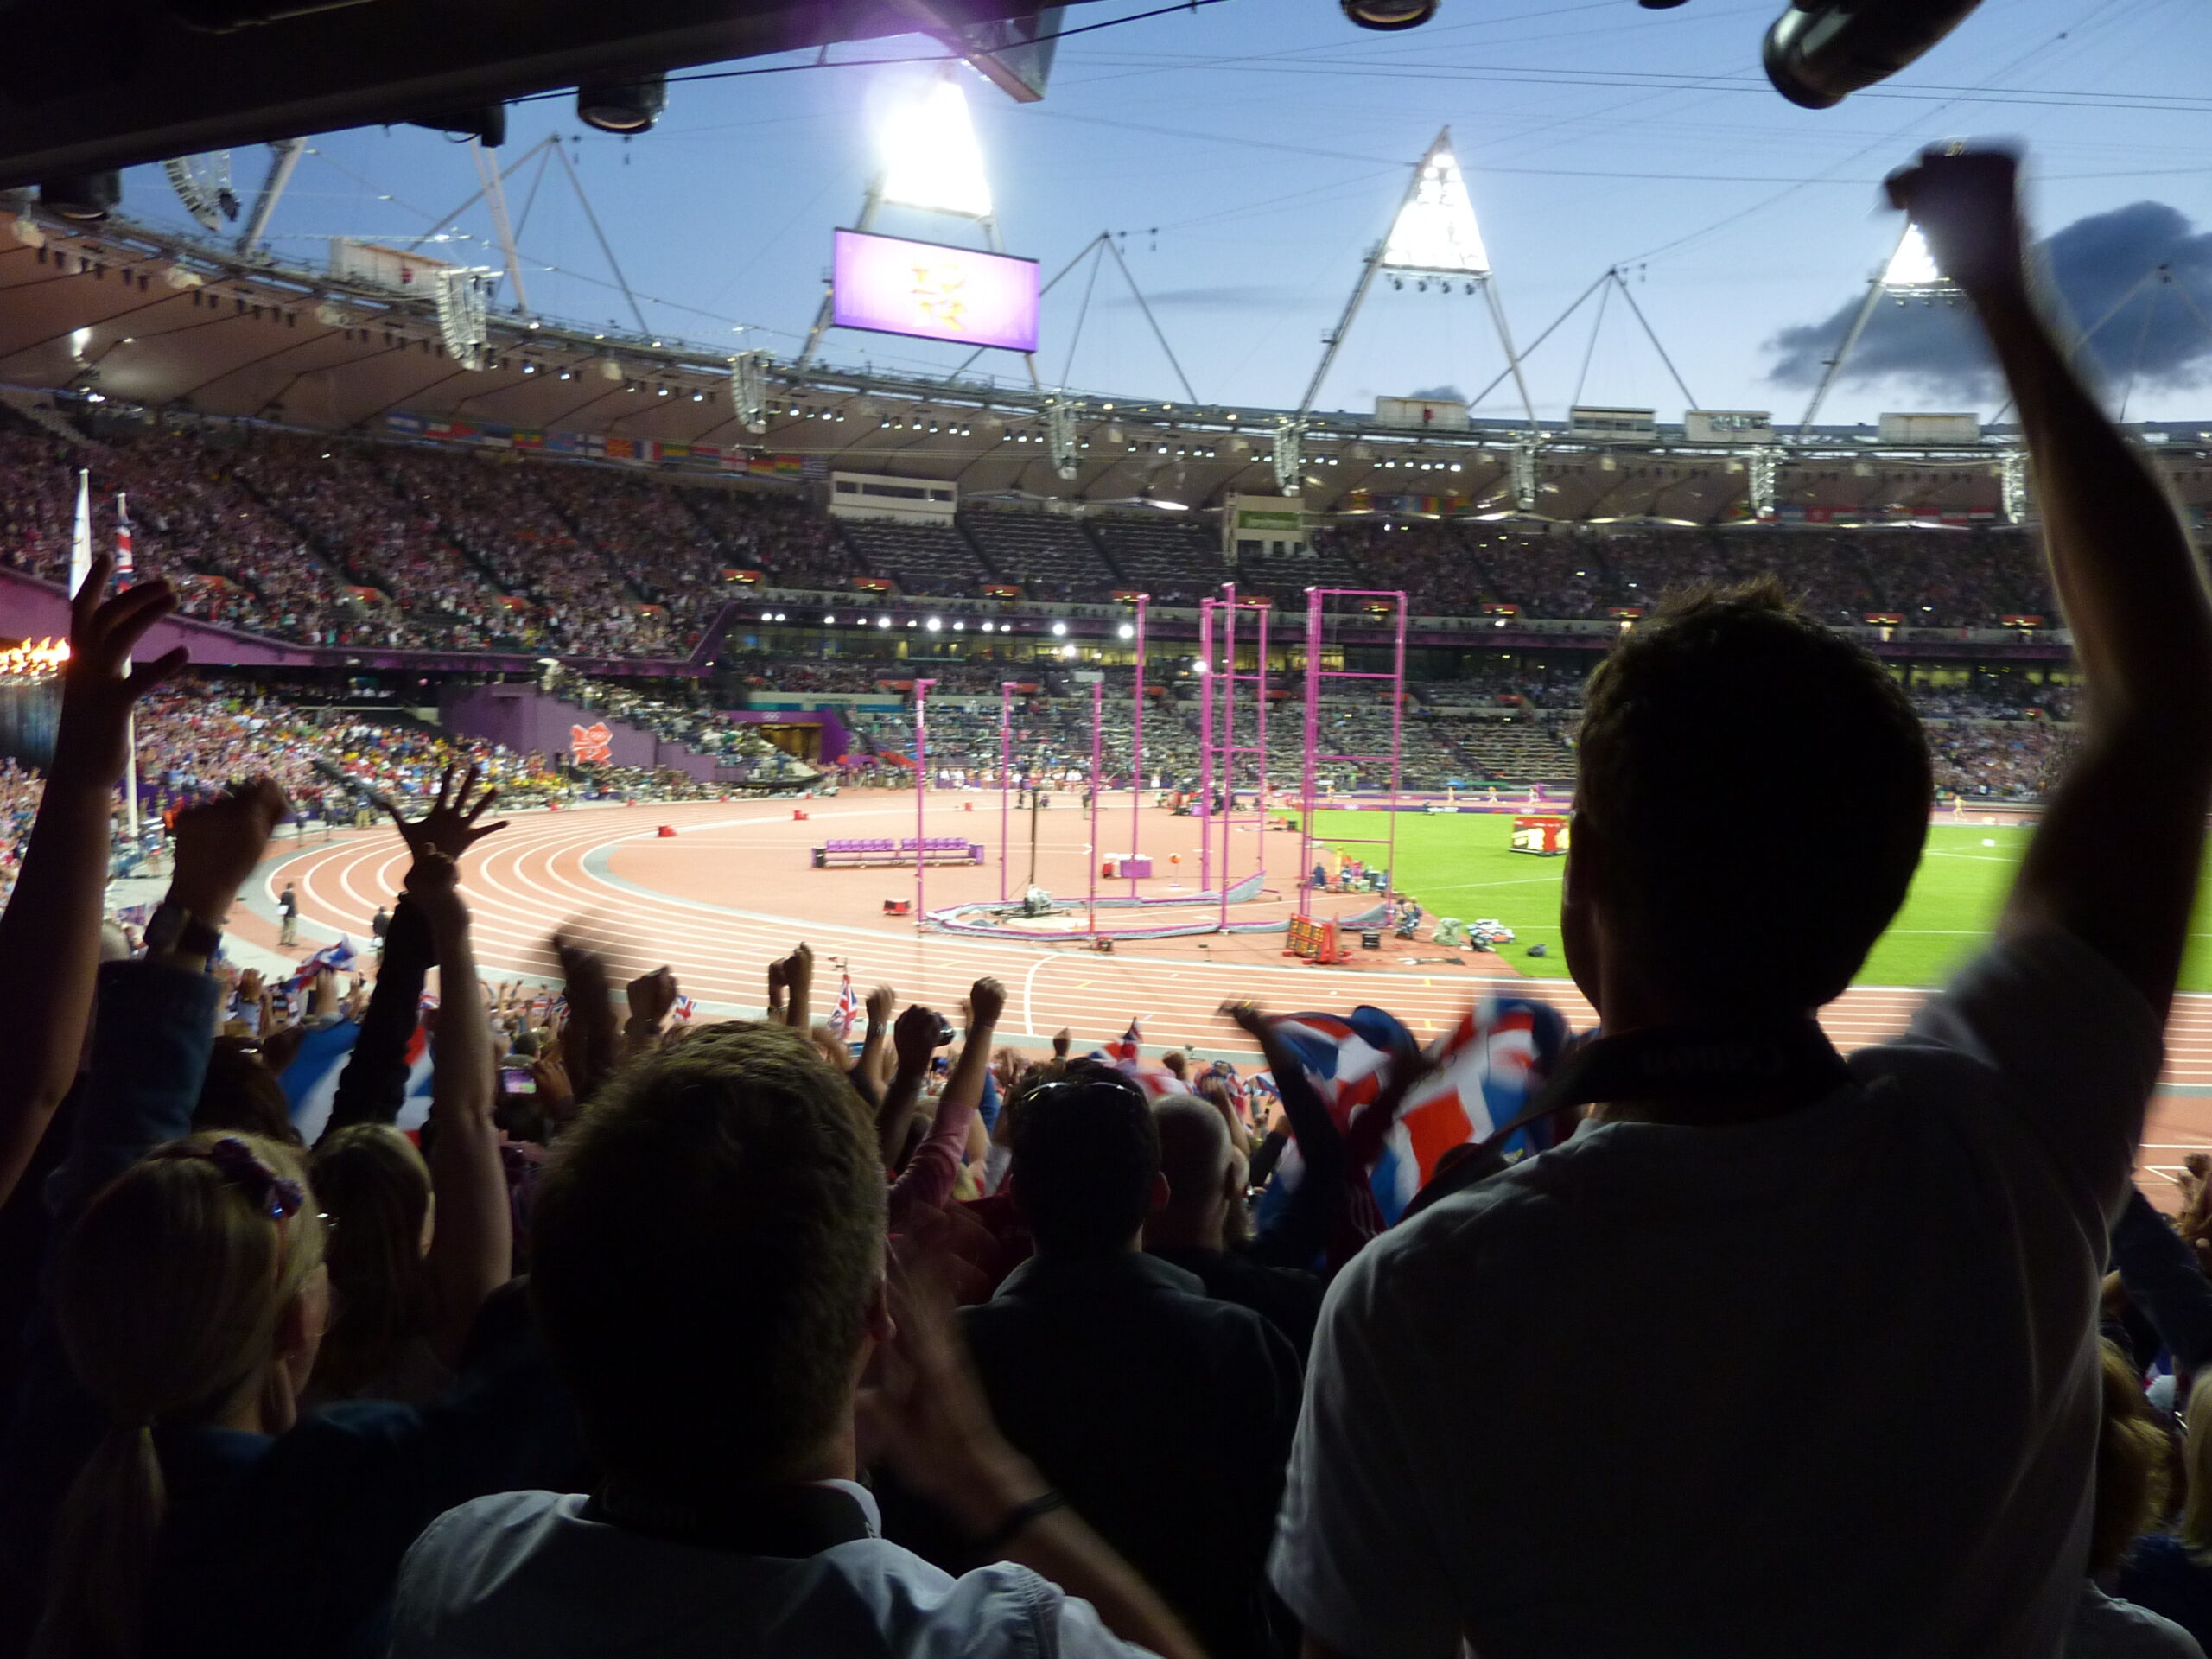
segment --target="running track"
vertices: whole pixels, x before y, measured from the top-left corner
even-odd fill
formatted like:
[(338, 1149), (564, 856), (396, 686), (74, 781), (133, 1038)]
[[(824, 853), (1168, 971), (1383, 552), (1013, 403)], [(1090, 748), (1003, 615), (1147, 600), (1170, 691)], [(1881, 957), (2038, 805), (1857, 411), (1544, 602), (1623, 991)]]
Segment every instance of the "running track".
[[(463, 875), (486, 976), (552, 974), (546, 941), (556, 927), (572, 923), (605, 954), (616, 984), (667, 963), (708, 1013), (756, 1011), (763, 1002), (763, 965), (804, 938), (817, 952), (817, 1013), (825, 1012), (838, 982), (826, 958), (847, 957), (857, 988), (888, 982), (906, 998), (953, 1007), (976, 977), (995, 974), (1009, 988), (1008, 1036), (1041, 1038), (1065, 1025), (1083, 1041), (1103, 1040), (1142, 1014), (1147, 1042), (1249, 1053), (1249, 1041), (1215, 1013), (1224, 998), (1248, 997), (1278, 1009), (1383, 1003), (1419, 1033), (1445, 1029), (1479, 985), (1542, 997), (1558, 1005), (1577, 1029), (1592, 1022), (1592, 1009), (1569, 982), (1370, 969), (1353, 971), (1197, 956), (1186, 941), (1124, 947), (1111, 957), (1067, 947), (917, 935), (910, 921), (870, 918), (879, 893), (907, 879), (893, 871), (866, 891), (808, 870), (804, 849), (847, 819), (870, 819), (850, 833), (912, 833), (911, 810), (866, 797), (810, 804), (811, 823), (793, 824), (790, 804), (736, 802), (613, 808), (521, 816), (467, 855)], [(278, 853), (263, 869), (268, 901), (286, 879), (298, 882), (305, 919), (365, 940), (372, 912), (397, 890), (407, 863), (404, 847), (389, 829)], [(2212, 1144), (2212, 995), (2178, 996), (2167, 1034), (2169, 1061), (2145, 1162), (2152, 1169), (2178, 1164), (2178, 1152)], [(1925, 993), (1916, 988), (1854, 987), (1823, 1014), (1823, 1024), (1846, 1050), (1897, 1033)], [(650, 886), (626, 880), (607, 867), (640, 856), (620, 849), (654, 842), (660, 824), (674, 826), (685, 843), (685, 874)], [(1072, 831), (1074, 813), (1049, 815)]]

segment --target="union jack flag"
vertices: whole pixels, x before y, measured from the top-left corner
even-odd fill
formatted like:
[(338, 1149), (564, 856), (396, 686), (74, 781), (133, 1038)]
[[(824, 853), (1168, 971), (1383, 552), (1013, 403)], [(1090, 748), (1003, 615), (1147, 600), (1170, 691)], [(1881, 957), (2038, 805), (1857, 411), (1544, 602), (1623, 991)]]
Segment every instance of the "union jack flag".
[(689, 996), (680, 995), (674, 1000), (672, 1010), (675, 1016), (678, 1020), (688, 1021), (693, 1018), (696, 1012), (696, 1001)]
[(1138, 1020), (1133, 1018), (1122, 1037), (1103, 1046), (1101, 1052), (1109, 1062), (1125, 1071), (1133, 1070), (1140, 1060), (1141, 1051), (1141, 1039)]
[[(1530, 999), (1503, 997), (1479, 1001), (1429, 1048), (1436, 1068), (1410, 1092), (1385, 1138), (1370, 1178), (1383, 1221), (1394, 1224), (1446, 1151), (1483, 1138), (1527, 1105), (1564, 1049), (1567, 1034), (1564, 1020), (1551, 1005)], [(1342, 1133), (1388, 1084), (1394, 1049), (1412, 1044), (1402, 1023), (1382, 1009), (1362, 1006), (1347, 1017), (1322, 1014), (1290, 1014), (1277, 1023), (1279, 1030), (1302, 1065)], [(1262, 1207), (1282, 1201), (1304, 1173), (1294, 1146), (1287, 1148)], [(1502, 1148), (1509, 1155), (1541, 1151), (1553, 1143), (1548, 1124), (1518, 1130)]]
[(323, 970), (343, 971), (349, 969), (358, 956), (348, 938), (341, 936), (340, 941), (318, 951), (302, 962), (287, 983), (294, 989), (303, 988), (313, 982), (317, 974)]
[(119, 493), (117, 499), (118, 520), (116, 535), (116, 553), (114, 575), (118, 586), (127, 585), (132, 578), (135, 569), (132, 527), (127, 512), (127, 494)]
[(1097, 1053), (1143, 1090), (1149, 1098), (1158, 1099), (1166, 1096), (1187, 1092), (1182, 1081), (1163, 1066), (1147, 1064), (1142, 1059), (1140, 1021), (1134, 1017), (1122, 1039), (1103, 1045)]
[(830, 1034), (834, 1039), (845, 1040), (861, 1011), (861, 1004), (855, 991), (849, 973), (842, 976), (838, 999), (827, 1021)]

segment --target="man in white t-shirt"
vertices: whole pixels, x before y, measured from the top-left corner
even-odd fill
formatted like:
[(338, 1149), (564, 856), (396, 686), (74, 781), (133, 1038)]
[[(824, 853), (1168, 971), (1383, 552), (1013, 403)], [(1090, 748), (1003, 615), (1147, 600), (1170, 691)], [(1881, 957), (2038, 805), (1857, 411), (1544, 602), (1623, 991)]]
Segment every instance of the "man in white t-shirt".
[(2107, 1226), (2124, 1200), (2195, 890), (2212, 775), (2212, 613), (2188, 544), (2160, 488), (2077, 383), (2027, 297), (2011, 157), (1931, 155), (1892, 187), (1980, 314), (2009, 379), (2031, 448), (2053, 573), (2092, 692), (2080, 753), (2024, 859), (1994, 942), (1891, 1043), (1837, 1059), (1810, 1018), (1845, 988), (1901, 901), (1916, 863), (1931, 799), (1928, 754), (1907, 700), (1875, 659), (1758, 589), (1697, 597), (1635, 632), (1591, 682), (1563, 918), (1571, 968), (1611, 1034), (1578, 1065), (1592, 1119), (1565, 1146), (1443, 1200), (1363, 1251), (1333, 1285), (1317, 1338), (1271, 1577), (1306, 1626), (1308, 1658), (1442, 1659), (1464, 1639), (1482, 1659), (2056, 1655), (2085, 1569), (2098, 1411), (2095, 1302)]

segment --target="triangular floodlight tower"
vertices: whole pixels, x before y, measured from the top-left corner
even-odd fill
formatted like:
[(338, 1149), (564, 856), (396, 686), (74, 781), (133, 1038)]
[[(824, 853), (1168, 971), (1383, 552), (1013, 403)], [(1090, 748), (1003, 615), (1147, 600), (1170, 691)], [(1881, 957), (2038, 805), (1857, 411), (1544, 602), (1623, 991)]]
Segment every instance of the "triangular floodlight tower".
[(1867, 291), (1834, 357), (1828, 360), (1799, 426), (1798, 441), (1808, 442), (1814, 419), (1882, 299), (1886, 296), (1901, 304), (1909, 300), (1955, 302), (1960, 290), (1943, 276), (1936, 264), (1919, 226), (1907, 220), (1889, 259), (1870, 280)]
[[(1004, 254), (988, 177), (957, 63), (949, 60), (931, 80), (923, 93), (895, 114), (884, 135), (885, 161), (868, 184), (854, 230), (870, 232), (882, 208), (898, 207), (968, 220), (980, 227), (992, 252)], [(834, 288), (826, 288), (817, 315), (794, 366), (803, 371), (809, 365), (834, 317)], [(1023, 353), (1033, 385), (1041, 387), (1033, 353)]]
[(1446, 128), (1441, 130), (1414, 171), (1387, 237), (1371, 250), (1337, 327), (1325, 337), (1325, 351), (1299, 408), (1300, 416), (1310, 411), (1336, 356), (1378, 274), (1404, 274), (1446, 284), (1461, 282), (1471, 294), (1478, 287), (1485, 296), (1496, 329), (1532, 429), (1536, 426), (1533, 406), (1494, 283), (1493, 270)]

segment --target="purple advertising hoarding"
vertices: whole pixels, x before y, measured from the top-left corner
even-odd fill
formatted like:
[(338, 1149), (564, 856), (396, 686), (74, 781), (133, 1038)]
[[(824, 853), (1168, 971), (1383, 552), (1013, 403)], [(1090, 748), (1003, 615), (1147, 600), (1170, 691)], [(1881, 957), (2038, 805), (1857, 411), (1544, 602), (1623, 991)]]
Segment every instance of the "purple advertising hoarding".
[(1038, 342), (1039, 291), (1038, 262), (976, 251), (842, 230), (835, 232), (834, 322), (838, 327), (950, 341), (976, 346), (1033, 353)]

